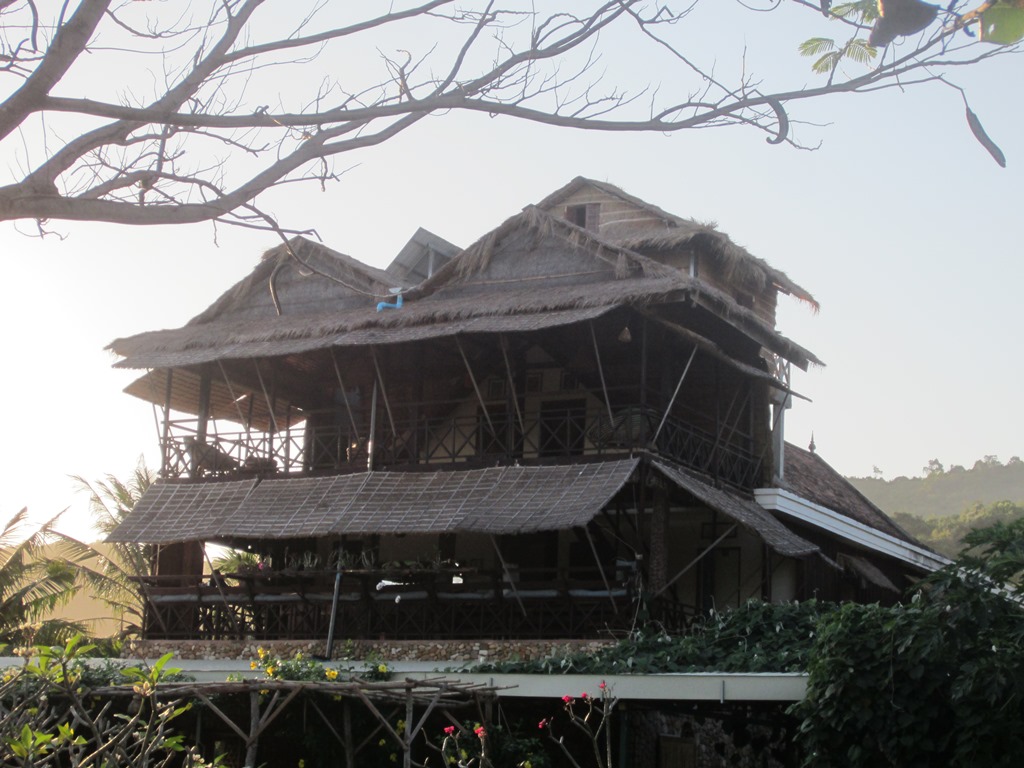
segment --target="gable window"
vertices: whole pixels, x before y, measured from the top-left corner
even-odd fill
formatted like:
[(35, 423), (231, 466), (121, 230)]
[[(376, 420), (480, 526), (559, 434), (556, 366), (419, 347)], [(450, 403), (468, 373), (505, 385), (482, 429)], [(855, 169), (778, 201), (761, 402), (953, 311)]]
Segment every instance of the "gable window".
[(565, 219), (576, 226), (592, 231), (597, 231), (599, 226), (600, 216), (600, 203), (590, 203), (586, 204), (572, 205), (566, 206), (565, 213)]

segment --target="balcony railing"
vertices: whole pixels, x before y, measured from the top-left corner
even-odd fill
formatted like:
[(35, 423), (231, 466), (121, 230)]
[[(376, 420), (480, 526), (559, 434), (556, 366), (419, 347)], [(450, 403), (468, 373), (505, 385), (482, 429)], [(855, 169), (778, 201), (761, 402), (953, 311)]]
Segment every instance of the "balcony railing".
[(146, 602), (144, 634), (147, 639), (278, 639), (326, 637), (333, 612), (338, 637), (407, 639), (436, 637), (459, 638), (508, 637), (514, 638), (595, 637), (616, 629), (627, 629), (635, 615), (637, 594), (633, 577), (608, 582), (571, 576), (509, 582), (498, 573), (454, 578), (434, 573), (405, 574), (360, 571), (343, 573), (335, 601), (334, 573), (302, 572), (254, 575), (238, 574), (196, 579), (194, 584), (181, 584), (181, 578), (146, 577), (139, 579)]
[(329, 420), (321, 415), (307, 412), (305, 421), (275, 433), (248, 431), (225, 431), (214, 425), (201, 438), (195, 420), (169, 422), (163, 448), (165, 477), (185, 477), (295, 475), (363, 471), (370, 467), (377, 469), (423, 464), (464, 464), (490, 467), (499, 462), (534, 461), (621, 454), (644, 449), (738, 487), (751, 488), (758, 480), (761, 458), (744, 446), (709, 433), (673, 416), (632, 405), (610, 414), (572, 406), (521, 416), (505, 413), (452, 415), (444, 418), (383, 419), (373, 436), (355, 431), (348, 422), (339, 424), (334, 413)]

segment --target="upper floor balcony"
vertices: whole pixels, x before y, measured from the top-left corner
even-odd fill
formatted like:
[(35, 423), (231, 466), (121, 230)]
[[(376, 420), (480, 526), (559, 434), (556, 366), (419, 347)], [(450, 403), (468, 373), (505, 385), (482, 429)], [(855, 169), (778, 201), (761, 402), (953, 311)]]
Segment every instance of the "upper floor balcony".
[(446, 465), (481, 467), (499, 464), (583, 461), (596, 457), (648, 452), (698, 471), (737, 488), (753, 488), (760, 482), (763, 453), (754, 451), (754, 441), (734, 424), (715, 433), (699, 428), (678, 413), (670, 413), (635, 404), (614, 410), (595, 406), (582, 398), (547, 401), (529, 412), (504, 405), (470, 409), (453, 408), (446, 416), (425, 415), (437, 411), (436, 404), (418, 403), (401, 409), (401, 414), (386, 408), (375, 409), (373, 418), (340, 410), (303, 412), (300, 419), (271, 431), (245, 430), (238, 425), (209, 421), (204, 434), (197, 419), (168, 419), (162, 434), (162, 475), (168, 478), (193, 478), (256, 476), (293, 476)]

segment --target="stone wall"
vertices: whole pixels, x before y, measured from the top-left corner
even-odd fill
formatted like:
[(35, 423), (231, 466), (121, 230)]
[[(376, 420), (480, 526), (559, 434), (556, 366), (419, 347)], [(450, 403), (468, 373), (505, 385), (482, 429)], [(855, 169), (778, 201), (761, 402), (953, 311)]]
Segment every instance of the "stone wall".
[(796, 725), (781, 706), (756, 708), (737, 703), (729, 707), (729, 712), (707, 712), (694, 705), (692, 714), (652, 710), (633, 710), (628, 713), (631, 733), (631, 764), (663, 768), (782, 768), (797, 764), (792, 739)]
[[(343, 640), (335, 643), (332, 656), (339, 660), (355, 660), (372, 658), (389, 661), (489, 662), (516, 660), (533, 660), (580, 651), (589, 652), (614, 644), (612, 640), (403, 640)], [(123, 655), (128, 658), (158, 658), (169, 652), (177, 659), (192, 660), (255, 659), (258, 647), (279, 658), (291, 658), (299, 651), (305, 656), (324, 656), (326, 648), (326, 642), (293, 640), (193, 641), (152, 640), (135, 642)]]

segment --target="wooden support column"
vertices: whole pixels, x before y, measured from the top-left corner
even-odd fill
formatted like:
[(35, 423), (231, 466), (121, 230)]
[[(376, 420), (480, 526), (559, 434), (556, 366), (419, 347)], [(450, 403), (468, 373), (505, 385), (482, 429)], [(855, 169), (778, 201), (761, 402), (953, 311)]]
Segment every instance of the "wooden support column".
[(351, 700), (346, 696), (343, 700), (343, 728), (346, 768), (356, 768), (355, 751), (355, 746), (353, 740), (353, 730), (352, 723)]
[(370, 422), (370, 428), (367, 446), (367, 471), (371, 473), (374, 469), (377, 412), (378, 384), (376, 380), (374, 381), (371, 399)]
[(197, 411), (197, 423), (195, 439), (195, 448), (190, 457), (189, 475), (192, 480), (198, 479), (201, 468), (200, 458), (202, 455), (207, 436), (210, 406), (211, 378), (208, 368), (204, 368), (200, 378), (199, 393), (199, 399)]
[(172, 395), (173, 377), (173, 369), (168, 368), (166, 375), (165, 395), (164, 400), (162, 434), (161, 445), (162, 449), (160, 475), (162, 478), (166, 478), (170, 465), (170, 457), (171, 453), (170, 442), (170, 415)]
[[(648, 329), (648, 322), (645, 316), (642, 321), (641, 330), (641, 353), (640, 376), (640, 404), (641, 414), (646, 413), (647, 405)], [(647, 434), (646, 419), (641, 417), (640, 421), (639, 438), (639, 442), (641, 446), (647, 445)]]
[(601, 359), (595, 331), (594, 332), (593, 321), (589, 321), (588, 325), (590, 332), (592, 342), (601, 386), (608, 413), (609, 423), (609, 430), (614, 429), (614, 418), (611, 404), (607, 388)]
[(654, 489), (653, 509), (649, 534), (650, 538), (650, 560), (648, 568), (648, 578), (652, 594), (657, 594), (663, 591), (667, 585), (668, 555), (667, 543), (669, 532), (669, 493), (661, 484)]

